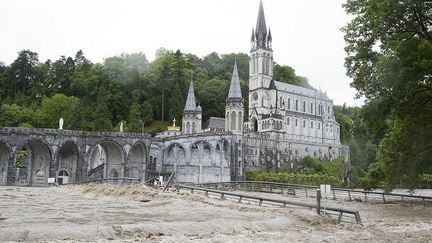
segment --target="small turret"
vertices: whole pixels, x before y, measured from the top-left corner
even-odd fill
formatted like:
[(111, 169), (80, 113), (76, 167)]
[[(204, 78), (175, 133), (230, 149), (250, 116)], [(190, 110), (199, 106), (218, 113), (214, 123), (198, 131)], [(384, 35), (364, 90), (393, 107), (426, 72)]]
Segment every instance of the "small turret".
[(225, 115), (225, 130), (230, 131), (234, 133), (242, 133), (243, 129), (243, 117), (244, 113), (243, 100), (241, 92), (240, 83), (237, 64), (235, 60), (233, 71), (230, 87), (228, 95), (226, 102)]
[(183, 112), (182, 125), (182, 132), (186, 134), (201, 132), (202, 114), (202, 110), (201, 106), (196, 106), (195, 96), (194, 91), (193, 81), (192, 79), (189, 88), (186, 102), (185, 107)]

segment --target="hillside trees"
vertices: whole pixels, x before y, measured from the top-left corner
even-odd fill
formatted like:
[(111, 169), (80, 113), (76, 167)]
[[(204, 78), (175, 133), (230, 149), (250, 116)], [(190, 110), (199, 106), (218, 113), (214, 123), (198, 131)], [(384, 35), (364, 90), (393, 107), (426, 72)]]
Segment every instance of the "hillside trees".
[[(211, 116), (224, 117), (225, 103), (234, 63), (237, 62), (242, 92), (246, 108), (248, 100), (249, 56), (244, 53), (219, 54), (215, 52), (201, 58), (193, 54), (161, 48), (157, 53), (157, 58), (150, 63), (143, 53), (124, 54), (108, 57), (101, 63), (92, 63), (80, 49), (74, 56), (61, 56), (54, 61), (48, 60), (40, 63), (37, 53), (27, 50), (21, 51), (15, 61), (10, 65), (0, 63), (0, 101), (2, 105), (1, 112), (6, 115), (0, 118), (0, 126), (18, 126), (25, 124), (36, 127), (57, 128), (59, 116), (63, 116), (65, 123), (65, 129), (72, 129), (89, 131), (118, 129), (118, 123), (128, 120), (127, 129), (141, 132), (143, 122), (148, 126), (154, 120), (170, 121), (174, 118), (180, 122), (190, 81), (194, 81), (196, 100), (203, 108), (203, 123)], [(285, 82), (295, 82), (291, 79), (280, 79)], [(282, 69), (295, 71), (285, 65)], [(128, 124), (132, 121), (137, 124)]]
[(352, 14), (354, 18), (344, 29), (345, 34), (347, 58), (345, 64), (349, 76), (353, 78), (352, 86), (358, 90), (358, 96), (366, 97), (366, 104), (363, 112), (367, 129), (374, 138), (381, 141), (378, 152), (378, 164), (374, 166), (375, 175), (380, 175), (389, 189), (401, 184), (412, 187), (416, 184), (421, 173), (430, 173), (432, 166), (431, 160), (432, 154), (432, 80), (432, 2), (419, 0), (403, 0), (399, 1), (387, 0), (348, 0), (344, 6), (347, 13)]

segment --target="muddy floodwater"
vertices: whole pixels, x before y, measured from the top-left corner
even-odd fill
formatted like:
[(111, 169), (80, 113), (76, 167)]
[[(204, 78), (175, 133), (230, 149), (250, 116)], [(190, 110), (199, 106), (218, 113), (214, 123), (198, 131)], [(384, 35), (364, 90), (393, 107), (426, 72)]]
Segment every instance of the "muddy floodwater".
[[(358, 224), (349, 221), (338, 224), (333, 216), (317, 216), (314, 210), (295, 207), (258, 206), (254, 203), (238, 203), (232, 200), (222, 200), (197, 193), (181, 192), (163, 192), (140, 185), (130, 186), (96, 185), (77, 185), (72, 186), (43, 188), (19, 187), (0, 187), (0, 242), (15, 241), (38, 242), (76, 241), (87, 242), (126, 242), (130, 241), (161, 242), (351, 242), (355, 241), (372, 242), (432, 242), (432, 206), (424, 206), (420, 204), (403, 204), (395, 203), (328, 201), (329, 205), (360, 211), (362, 223)], [(314, 199), (296, 198), (292, 196), (265, 193), (266, 196), (314, 203)], [(262, 196), (262, 193), (250, 193)]]

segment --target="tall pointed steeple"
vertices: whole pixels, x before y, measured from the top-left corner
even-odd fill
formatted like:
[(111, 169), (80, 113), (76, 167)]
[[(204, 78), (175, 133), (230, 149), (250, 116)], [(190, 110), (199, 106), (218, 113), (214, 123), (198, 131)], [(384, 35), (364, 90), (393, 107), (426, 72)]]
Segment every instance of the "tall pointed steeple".
[(262, 0), (260, 0), (257, 22), (255, 32), (257, 44), (256, 42), (256, 48), (266, 48), (267, 46), (266, 44), (267, 40), (267, 30), (264, 12)]
[(260, 3), (259, 8), (257, 21), (256, 28), (256, 33), (263, 33), (265, 35), (267, 34), (267, 30), (265, 18), (263, 6), (262, 0), (260, 0)]
[(242, 98), (241, 90), (240, 85), (238, 70), (236, 61), (235, 60), (233, 71), (228, 97), (228, 100), (241, 100)]
[(191, 111), (195, 112), (197, 107), (196, 106), (195, 95), (194, 93), (193, 80), (191, 80), (187, 97), (185, 108), (184, 107), (184, 112), (191, 112)]

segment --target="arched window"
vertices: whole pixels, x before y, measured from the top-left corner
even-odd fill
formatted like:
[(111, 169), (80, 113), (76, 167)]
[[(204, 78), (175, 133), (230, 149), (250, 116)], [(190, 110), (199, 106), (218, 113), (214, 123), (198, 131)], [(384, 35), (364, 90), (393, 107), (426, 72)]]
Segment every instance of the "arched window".
[(310, 111), (313, 115), (314, 111), (313, 106), (313, 102), (312, 102), (310, 107)]
[(297, 112), (298, 110), (298, 100), (296, 100), (295, 104), (295, 108)]
[(298, 119), (295, 119), (295, 126), (298, 126)]
[(186, 125), (186, 134), (189, 134), (190, 132), (190, 122), (187, 122)]
[(283, 107), (282, 104), (283, 103), (282, 96), (280, 96), (279, 102), (279, 106), (278, 107), (282, 108)]
[(243, 120), (242, 117), (242, 112), (239, 112), (238, 115), (238, 130), (242, 131), (241, 130), (243, 124), (242, 123)]
[(196, 132), (195, 123), (196, 122), (192, 122), (192, 133), (195, 133)]
[(290, 125), (290, 118), (288, 116), (287, 121), (287, 125)]
[(255, 57), (252, 57), (252, 74), (255, 74)]
[(230, 129), (229, 130), (230, 126), (230, 122), (229, 118), (230, 120), (229, 112), (227, 112), (226, 115), (226, 122), (225, 120), (226, 124), (225, 122), (226, 126), (225, 127), (228, 132)]
[(312, 120), (311, 123), (311, 128), (314, 128), (314, 124)]
[(330, 113), (330, 106), (326, 107), (328, 108), (328, 113)]
[(306, 112), (306, 103), (307, 102), (303, 101), (303, 112)]
[(236, 113), (234, 110), (231, 115), (231, 129), (232, 131), (236, 130)]
[(269, 63), (270, 58), (268, 56), (266, 59), (266, 73), (269, 74), (270, 70), (270, 61)]
[(306, 121), (304, 119), (303, 123), (303, 127), (306, 127)]
[(290, 98), (288, 98), (288, 100), (287, 104), (288, 102), (287, 106), (288, 104), (288, 109), (290, 109), (290, 105), (291, 101), (290, 103)]

